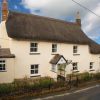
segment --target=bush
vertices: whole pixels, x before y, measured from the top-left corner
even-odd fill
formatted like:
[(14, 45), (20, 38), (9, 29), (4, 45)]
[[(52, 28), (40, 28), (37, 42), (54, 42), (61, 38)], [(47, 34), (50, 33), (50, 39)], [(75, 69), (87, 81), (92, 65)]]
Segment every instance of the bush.
[(84, 81), (88, 81), (92, 80), (93, 77), (92, 74), (90, 74), (87, 72), (83, 73), (81, 75), (81, 80)]
[(98, 80), (100, 79), (100, 72), (94, 74), (94, 78)]
[(15, 89), (13, 84), (0, 84), (0, 95), (5, 94), (7, 94), (12, 93)]

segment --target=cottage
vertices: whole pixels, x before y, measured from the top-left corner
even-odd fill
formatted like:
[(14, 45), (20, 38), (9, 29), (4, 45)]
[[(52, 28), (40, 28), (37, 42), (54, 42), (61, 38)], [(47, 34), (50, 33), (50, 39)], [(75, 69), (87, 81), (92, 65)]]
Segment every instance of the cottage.
[[(82, 30), (81, 27), (81, 19), (78, 11), (78, 14), (77, 12), (76, 22), (68, 22), (61, 20), (35, 15), (30, 14), (26, 14), (18, 12), (10, 11), (8, 13), (7, 5), (7, 1), (3, 0), (2, 13), (2, 21), (0, 24), (0, 83), (6, 83), (11, 82), (15, 79), (20, 79), (26, 77), (30, 78), (33, 77), (40, 77), (49, 76), (56, 79), (60, 74), (64, 77), (66, 77), (68, 73), (69, 74), (74, 72), (78, 73), (87, 72), (96, 72), (100, 71), (100, 45), (95, 42), (88, 37), (86, 35)], [(61, 67), (63, 71), (61, 73), (60, 71)]]

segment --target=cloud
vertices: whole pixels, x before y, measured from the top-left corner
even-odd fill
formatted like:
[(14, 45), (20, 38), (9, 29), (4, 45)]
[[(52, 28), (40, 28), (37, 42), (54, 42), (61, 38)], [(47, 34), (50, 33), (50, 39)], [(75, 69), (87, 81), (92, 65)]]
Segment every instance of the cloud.
[[(82, 22), (82, 28), (85, 33), (90, 37), (93, 39), (95, 39), (100, 38), (100, 28), (99, 30), (100, 22), (100, 18), (99, 18), (93, 14), (91, 13), (87, 10), (81, 7), (75, 3), (71, 0), (22, 0), (21, 4), (25, 7), (25, 8), (30, 10), (30, 13), (38, 14), (40, 15), (56, 18), (72, 21), (74, 20), (75, 21), (76, 12), (79, 11), (80, 11)], [(77, 2), (88, 8), (97, 14), (100, 14), (100, 0), (74, 0)]]
[(95, 15), (91, 13), (88, 13), (84, 19), (83, 18), (84, 24), (83, 25), (83, 29), (88, 35), (89, 36), (93, 39), (95, 39), (100, 38), (100, 16), (99, 18), (100, 14), (100, 4), (99, 2), (97, 6), (94, 10), (93, 8), (93, 12), (95, 12), (98, 16)]

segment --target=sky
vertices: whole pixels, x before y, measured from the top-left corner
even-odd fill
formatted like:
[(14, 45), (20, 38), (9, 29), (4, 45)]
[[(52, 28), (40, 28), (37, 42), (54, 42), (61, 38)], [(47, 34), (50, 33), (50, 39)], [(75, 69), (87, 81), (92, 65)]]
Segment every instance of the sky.
[[(71, 22), (75, 22), (76, 14), (78, 10), (80, 13), (82, 25), (82, 29), (88, 37), (89, 37), (94, 40), (98, 43), (100, 44), (100, 0), (74, 0), (75, 1), (74, 3), (73, 0), (13, 0), (8, 0), (9, 7), (9, 11), (10, 10), (26, 13), (29, 13), (43, 16), (50, 17), (63, 20)], [(1, 12), (2, 0), (0, 0), (0, 15), (1, 17)], [(93, 13), (92, 13), (89, 11), (90, 9)], [(79, 3), (80, 5), (76, 4)], [(76, 1), (78, 3), (75, 3)], [(88, 8), (86, 9), (84, 8)], [(89, 9), (88, 11), (87, 9), (88, 9)], [(83, 6), (80, 6), (81, 5)]]

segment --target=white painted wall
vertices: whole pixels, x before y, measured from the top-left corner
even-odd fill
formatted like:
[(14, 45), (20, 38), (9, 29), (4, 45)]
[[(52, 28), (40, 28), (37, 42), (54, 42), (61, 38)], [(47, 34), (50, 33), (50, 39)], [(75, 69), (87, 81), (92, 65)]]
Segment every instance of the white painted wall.
[[(15, 70), (14, 72), (15, 78), (22, 78), (26, 76), (29, 77), (31, 76), (30, 71), (30, 65), (33, 64), (39, 64), (39, 74), (37, 75), (46, 76), (50, 76), (54, 78), (55, 78), (57, 77), (57, 73), (52, 72), (51, 69), (52, 65), (49, 63), (51, 59), (52, 59), (54, 55), (52, 55), (52, 43), (48, 42), (44, 42), (34, 41), (25, 41), (17, 40), (9, 38), (8, 37), (6, 31), (3, 31), (4, 37), (8, 39), (10, 41), (5, 41), (1, 43), (2, 47), (6, 47), (6, 46), (10, 48), (12, 54), (15, 54), (16, 58), (15, 60), (15, 64), (14, 68)], [(57, 54), (63, 55), (66, 60), (72, 60), (72, 62), (78, 62), (78, 69), (80, 73), (82, 72), (89, 71), (89, 66), (90, 62), (94, 62), (94, 66), (95, 72), (99, 71), (100, 67), (99, 62), (100, 64), (100, 60), (99, 55), (96, 55), (90, 54), (89, 50), (89, 46), (87, 45), (80, 45), (76, 44), (74, 45), (78, 45), (78, 54), (81, 54), (79, 55), (73, 55), (73, 45), (75, 44), (71, 44), (57, 43)], [(40, 53), (41, 54), (30, 55), (30, 42), (37, 42), (38, 44), (38, 53)], [(66, 66), (66, 73), (68, 74), (72, 73), (72, 64)], [(8, 71), (5, 73), (9, 74), (12, 73)], [(0, 32), (0, 37), (2, 36)], [(5, 24), (3, 23), (2, 23), (3, 25)], [(5, 28), (2, 29), (5, 30)], [(2, 81), (1, 78), (0, 81)]]
[(3, 48), (8, 48), (9, 46), (9, 41), (10, 41), (8, 36), (7, 33), (5, 23), (5, 21), (2, 21), (0, 24), (0, 46)]
[[(15, 58), (8, 58), (10, 59), (6, 58), (2, 60), (4, 60), (7, 62), (5, 62), (6, 68), (6, 70), (4, 71), (0, 71), (0, 83), (9, 83), (13, 81), (15, 77), (15, 68), (14, 70), (15, 67), (14, 62), (15, 64), (14, 59)], [(0, 60), (1, 60), (1, 59), (0, 58)]]

